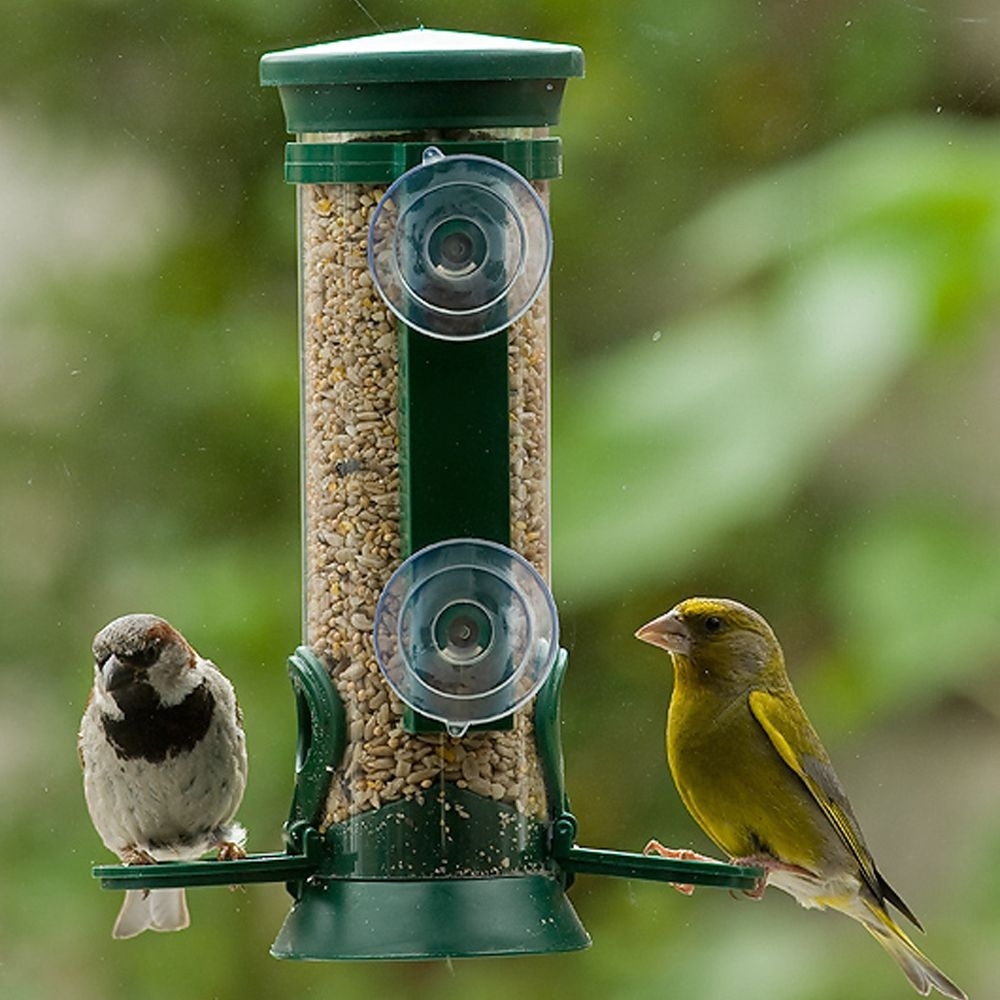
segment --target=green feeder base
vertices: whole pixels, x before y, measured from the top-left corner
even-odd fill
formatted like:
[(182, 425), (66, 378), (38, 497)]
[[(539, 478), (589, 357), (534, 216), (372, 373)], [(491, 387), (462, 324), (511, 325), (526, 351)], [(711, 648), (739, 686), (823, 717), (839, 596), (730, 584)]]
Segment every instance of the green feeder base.
[(276, 958), (306, 960), (352, 960), (419, 959), (530, 954), (580, 950), (590, 945), (590, 939), (564, 893), (561, 881), (550, 873), (512, 876), (415, 880), (365, 880), (316, 877), (302, 884), (302, 891), (270, 950)]

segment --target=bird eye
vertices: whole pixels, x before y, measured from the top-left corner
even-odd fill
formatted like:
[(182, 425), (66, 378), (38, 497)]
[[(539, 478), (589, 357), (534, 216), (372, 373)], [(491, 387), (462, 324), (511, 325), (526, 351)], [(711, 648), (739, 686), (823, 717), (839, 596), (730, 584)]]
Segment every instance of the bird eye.
[(159, 646), (156, 644), (151, 644), (133, 652), (122, 658), (131, 665), (139, 667), (149, 667), (157, 660), (159, 653)]
[(722, 618), (714, 615), (709, 615), (704, 620), (704, 630), (710, 634), (718, 634), (722, 629), (724, 624)]

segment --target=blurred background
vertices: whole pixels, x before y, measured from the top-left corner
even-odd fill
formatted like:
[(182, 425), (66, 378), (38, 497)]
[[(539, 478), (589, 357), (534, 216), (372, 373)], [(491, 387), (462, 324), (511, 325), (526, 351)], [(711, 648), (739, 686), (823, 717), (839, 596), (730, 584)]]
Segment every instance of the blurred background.
[(554, 184), (554, 585), (571, 662), (562, 705), (568, 782), (583, 844), (639, 850), (649, 837), (705, 851), (712, 847), (683, 811), (664, 766), (662, 728), (670, 687), (668, 658), (632, 639), (635, 627), (691, 593), (736, 596), (764, 612), (784, 642), (794, 682), (836, 763), (883, 871), (926, 924), (926, 951), (975, 998), (1000, 994), (997, 855), (1000, 850), (1000, 255), (1000, 14), (992, 0), (704, 0), (506, 0), (257, 0), (148, 2), (12, 0), (3, 13), (5, 74), (0, 113), (0, 996), (14, 1000), (146, 1000), (314, 996), (666, 998), (832, 1000), (912, 996), (897, 968), (860, 929), (838, 915), (804, 911), (775, 891), (758, 904), (707, 889), (686, 900), (665, 886), (580, 877), (570, 894), (595, 942), (580, 955), (411, 965), (293, 964), (267, 956), (290, 901), (281, 886), (190, 891), (191, 930), (113, 943), (109, 934), (121, 897), (98, 889), (89, 867), (111, 860), (87, 821), (74, 745), (91, 673), (89, 639), (109, 618), (151, 609), (171, 619), (238, 684), (251, 747), (251, 782), (242, 812), (255, 851), (277, 850), (290, 796), (296, 723), (284, 663), (299, 639), (298, 414), (294, 190), (282, 182), (283, 118), (275, 92), (257, 87), (257, 58), (267, 50), (419, 24), (576, 43), (586, 49), (587, 79), (569, 81), (564, 109), (565, 177)]

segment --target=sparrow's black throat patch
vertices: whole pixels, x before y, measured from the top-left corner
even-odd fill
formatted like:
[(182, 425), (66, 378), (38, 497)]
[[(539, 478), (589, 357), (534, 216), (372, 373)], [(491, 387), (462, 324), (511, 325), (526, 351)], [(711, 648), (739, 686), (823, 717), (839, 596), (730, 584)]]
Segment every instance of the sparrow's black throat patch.
[(118, 757), (123, 760), (141, 759), (155, 764), (178, 754), (191, 751), (205, 735), (209, 727), (214, 709), (214, 698), (204, 681), (179, 704), (167, 707), (163, 705), (153, 687), (143, 680), (128, 685), (115, 693), (115, 701), (124, 714), (122, 719), (102, 718), (104, 730)]

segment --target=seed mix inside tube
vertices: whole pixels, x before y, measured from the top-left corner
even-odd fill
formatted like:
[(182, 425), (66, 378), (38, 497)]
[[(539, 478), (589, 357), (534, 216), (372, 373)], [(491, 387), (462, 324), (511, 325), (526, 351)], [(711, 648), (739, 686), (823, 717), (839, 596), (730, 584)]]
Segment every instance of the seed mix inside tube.
[[(372, 632), (376, 603), (389, 577), (401, 562), (399, 443), (397, 426), (398, 362), (396, 322), (375, 289), (367, 261), (368, 225), (385, 188), (359, 184), (299, 184), (304, 458), (305, 641), (324, 661), (345, 707), (349, 739), (343, 761), (331, 762), (334, 771), (323, 828), (396, 800), (437, 795), (444, 782), (513, 806), (521, 816), (544, 818), (546, 802), (529, 705), (516, 713), (512, 730), (473, 733), (457, 739), (442, 733), (414, 735), (403, 731), (403, 706), (381, 675), (374, 654)], [(548, 334), (547, 289), (543, 291), (526, 314), (506, 331), (509, 347), (511, 545), (549, 579)], [(546, 200), (547, 184), (536, 187)]]

